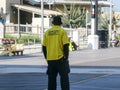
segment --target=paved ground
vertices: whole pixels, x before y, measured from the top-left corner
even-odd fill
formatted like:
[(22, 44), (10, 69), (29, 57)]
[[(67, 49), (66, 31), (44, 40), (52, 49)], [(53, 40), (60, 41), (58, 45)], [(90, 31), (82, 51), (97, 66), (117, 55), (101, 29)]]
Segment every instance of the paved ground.
[[(106, 48), (108, 49), (90, 50), (82, 50), (71, 52), (70, 53), (70, 60), (69, 58), (71, 69), (70, 78), (70, 82), (71, 90), (120, 90), (120, 84), (119, 86), (120, 80), (120, 56), (119, 54), (120, 48)], [(47, 65), (42, 54), (39, 49), (26, 49), (23, 56), (14, 56), (10, 57), (6, 56), (0, 57), (0, 90), (45, 90), (47, 87), (47, 77), (45, 73), (46, 71), (46, 65)], [(60, 87), (59, 80), (59, 76), (58, 79), (58, 85), (57, 90), (61, 90)]]

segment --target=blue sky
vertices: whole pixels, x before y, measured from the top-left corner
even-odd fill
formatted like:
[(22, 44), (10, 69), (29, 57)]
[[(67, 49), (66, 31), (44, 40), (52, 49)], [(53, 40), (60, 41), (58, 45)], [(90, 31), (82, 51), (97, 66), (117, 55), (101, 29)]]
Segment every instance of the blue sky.
[[(114, 5), (113, 10), (118, 11), (120, 12), (120, 0), (112, 0), (112, 2)], [(107, 0), (109, 1), (111, 0)]]

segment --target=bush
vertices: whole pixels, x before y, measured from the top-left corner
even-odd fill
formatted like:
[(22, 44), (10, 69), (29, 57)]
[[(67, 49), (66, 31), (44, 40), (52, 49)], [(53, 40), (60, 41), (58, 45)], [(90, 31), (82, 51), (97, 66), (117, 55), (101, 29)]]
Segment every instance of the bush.
[(23, 36), (19, 39), (23, 40), (24, 43), (28, 43), (28, 39), (30, 42), (34, 42), (35, 39), (35, 43), (40, 42), (40, 38), (34, 35), (29, 35), (27, 36)]
[(5, 38), (8, 38), (17, 39), (17, 37), (10, 35), (6, 34), (8, 35), (5, 35)]
[(39, 37), (34, 35), (25, 35), (20, 37), (20, 39), (17, 39), (17, 37), (10, 35), (6, 35), (5, 38), (12, 38), (16, 40), (18, 44), (19, 43), (22, 44), (27, 44), (29, 39), (30, 42), (34, 42), (35, 39), (35, 43), (39, 43), (37, 42), (41, 43), (39, 42), (41, 41)]
[(117, 36), (118, 40), (120, 40), (120, 35)]
[(25, 44), (25, 41), (21, 39), (19, 39), (18, 38), (17, 43), (21, 44)]

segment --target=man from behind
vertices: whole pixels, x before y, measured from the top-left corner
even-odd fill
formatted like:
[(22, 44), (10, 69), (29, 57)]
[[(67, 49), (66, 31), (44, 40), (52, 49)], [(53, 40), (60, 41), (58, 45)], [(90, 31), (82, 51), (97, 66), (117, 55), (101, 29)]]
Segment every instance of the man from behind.
[(60, 77), (61, 90), (70, 90), (69, 81), (69, 73), (70, 71), (68, 58), (69, 56), (69, 44), (68, 37), (66, 31), (62, 28), (61, 27), (62, 23), (61, 18), (62, 17), (57, 16), (53, 17), (53, 22), (52, 20), (53, 26), (46, 31), (44, 35), (42, 47), (44, 56), (48, 64), (47, 72), (48, 78), (48, 90), (56, 90), (57, 86), (57, 76), (59, 73)]

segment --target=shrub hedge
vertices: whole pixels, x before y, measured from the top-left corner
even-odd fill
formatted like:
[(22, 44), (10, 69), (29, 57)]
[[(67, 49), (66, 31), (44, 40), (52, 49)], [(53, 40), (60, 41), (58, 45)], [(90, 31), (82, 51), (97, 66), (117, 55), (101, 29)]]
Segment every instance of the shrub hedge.
[(16, 36), (10, 35), (5, 35), (5, 38), (11, 38), (16, 40), (17, 42), (18, 43), (27, 44), (29, 39), (30, 42), (40, 43), (41, 41), (39, 37), (35, 35), (24, 35), (19, 38), (19, 40)]

